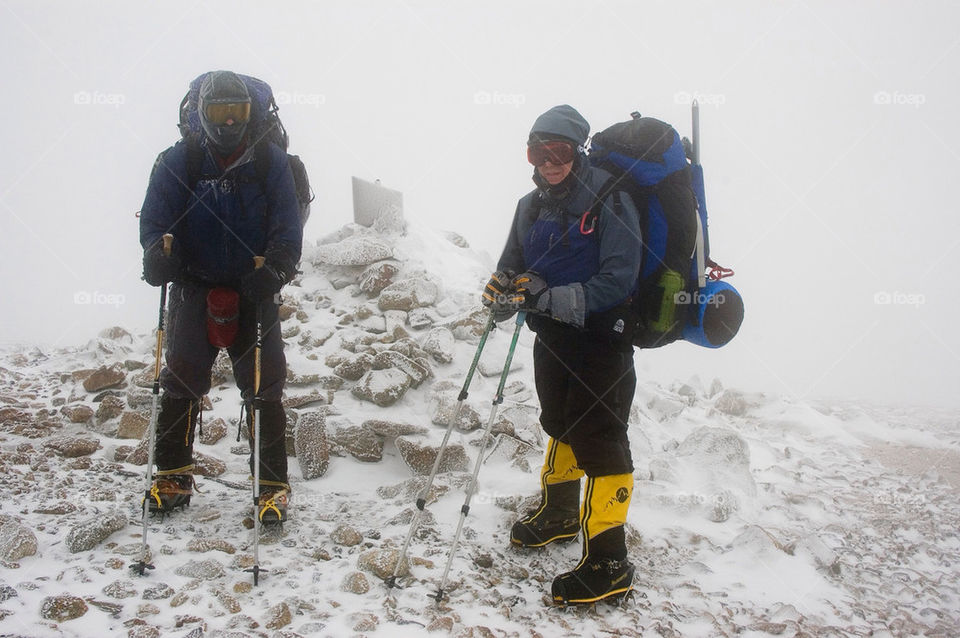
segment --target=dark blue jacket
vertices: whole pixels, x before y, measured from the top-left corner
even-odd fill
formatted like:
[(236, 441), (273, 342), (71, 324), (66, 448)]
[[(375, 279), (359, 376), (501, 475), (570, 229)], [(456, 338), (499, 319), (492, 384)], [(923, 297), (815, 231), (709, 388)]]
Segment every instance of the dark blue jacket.
[[(226, 170), (222, 170), (202, 141), (202, 163), (195, 189), (190, 189), (188, 171), (188, 142), (182, 140), (159, 155), (152, 171), (140, 218), (140, 241), (145, 250), (167, 232), (174, 235), (174, 247), (182, 261), (185, 278), (213, 285), (238, 286), (241, 276), (254, 269), (253, 256), (264, 255), (267, 261), (287, 273), (293, 273), (301, 253), (302, 231), (294, 182), (285, 152), (271, 143), (250, 148)], [(256, 162), (266, 161), (270, 171), (259, 177), (254, 153), (268, 153), (268, 157), (258, 157)]]
[[(609, 173), (591, 166), (581, 157), (569, 179), (568, 191), (552, 195), (536, 174), (534, 180), (540, 187), (525, 196), (519, 201), (505, 248), (498, 264), (499, 270), (511, 270), (517, 273), (532, 270), (543, 276), (549, 287), (580, 284), (584, 294), (587, 320), (592, 313), (599, 313), (622, 304), (634, 292), (642, 255), (642, 240), (637, 210), (629, 197), (615, 193), (605, 199), (600, 211), (591, 211), (598, 215), (593, 230), (584, 216), (609, 178)], [(620, 198), (620, 207), (614, 207), (614, 197)]]

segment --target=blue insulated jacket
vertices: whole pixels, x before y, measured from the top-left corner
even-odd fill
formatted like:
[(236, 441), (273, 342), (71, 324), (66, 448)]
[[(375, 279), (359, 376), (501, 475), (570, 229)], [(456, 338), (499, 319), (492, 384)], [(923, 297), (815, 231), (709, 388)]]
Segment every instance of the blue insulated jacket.
[[(291, 274), (299, 260), (302, 246), (302, 231), (293, 177), (284, 152), (271, 143), (250, 148), (232, 164), (222, 171), (203, 141), (203, 160), (195, 190), (190, 190), (187, 165), (188, 143), (182, 140), (159, 155), (152, 171), (140, 218), (140, 241), (145, 250), (168, 232), (174, 235), (174, 246), (181, 258), (186, 277), (210, 285), (238, 286), (241, 276), (254, 269), (253, 256), (262, 255)], [(255, 160), (268, 162), (269, 170), (264, 177), (258, 176), (254, 159), (256, 153), (269, 153), (269, 157)]]
[[(505, 248), (498, 264), (499, 270), (510, 270), (519, 273), (529, 270), (539, 273), (550, 287), (578, 284), (582, 286), (587, 317), (620, 305), (634, 292), (642, 255), (642, 241), (638, 214), (631, 198), (614, 192), (604, 200), (594, 225), (590, 225), (584, 216), (611, 175), (580, 160), (575, 176), (574, 185), (567, 194), (557, 200), (538, 188), (519, 200)], [(614, 197), (620, 198), (619, 215), (614, 204)]]

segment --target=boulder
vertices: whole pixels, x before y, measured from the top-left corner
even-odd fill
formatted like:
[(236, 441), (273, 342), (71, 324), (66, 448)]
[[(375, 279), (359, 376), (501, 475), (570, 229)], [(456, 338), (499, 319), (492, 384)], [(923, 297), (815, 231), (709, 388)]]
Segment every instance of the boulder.
[(213, 559), (205, 559), (207, 560), (195, 561), (191, 560), (177, 568), (175, 571), (176, 575), (203, 580), (214, 580), (225, 577), (225, 573), (222, 564)]
[(370, 587), (366, 577), (362, 572), (357, 572), (355, 571), (348, 574), (341, 583), (340, 589), (345, 592), (357, 594), (365, 594), (369, 592)]
[(748, 410), (748, 404), (744, 396), (739, 392), (732, 390), (725, 390), (718, 398), (714, 405), (715, 409), (724, 414), (731, 416), (745, 416)]
[(383, 438), (393, 439), (399, 436), (410, 435), (419, 435), (426, 434), (429, 430), (425, 427), (416, 425), (399, 423), (383, 420), (368, 420), (362, 423), (362, 427)]
[[(405, 437), (398, 437), (395, 442), (397, 448), (406, 465), (417, 475), (429, 475), (439, 451), (438, 446), (422, 445)], [(468, 471), (469, 460), (462, 445), (456, 444), (449, 444), (444, 452), (439, 465), (438, 472)]]
[(392, 283), (382, 290), (378, 299), (378, 305), (381, 311), (394, 310), (410, 311), (414, 309), (433, 305), (438, 299), (440, 292), (439, 285), (423, 277), (411, 277)]
[(42, 446), (46, 448), (51, 449), (58, 455), (65, 458), (73, 458), (91, 455), (100, 447), (98, 440), (81, 437), (62, 436), (46, 441)]
[(337, 242), (318, 246), (314, 253), (314, 263), (320, 263), (341, 266), (366, 266), (392, 257), (393, 253), (392, 249), (388, 243), (379, 238), (367, 236), (352, 236)]
[(344, 449), (356, 459), (363, 462), (376, 462), (381, 460), (384, 444), (382, 439), (363, 427), (353, 426), (354, 427), (338, 428), (331, 438), (332, 442)]
[(104, 389), (119, 386), (125, 382), (126, 376), (123, 367), (119, 364), (115, 364), (111, 366), (103, 366), (95, 371), (83, 381), (83, 386), (86, 391), (91, 392), (98, 392)]
[(107, 396), (102, 399), (96, 411), (96, 419), (98, 424), (102, 424), (114, 418), (121, 416), (126, 407), (124, 400), (116, 396)]
[(205, 445), (214, 445), (227, 435), (228, 428), (226, 423), (223, 419), (219, 417), (210, 422), (203, 424), (199, 436), (199, 442)]
[(438, 327), (430, 330), (422, 344), (422, 349), (437, 362), (443, 364), (452, 362), (454, 357), (455, 339), (453, 332), (446, 328)]
[[(358, 559), (358, 567), (362, 570), (372, 573), (382, 580), (386, 579), (393, 575), (393, 572), (400, 558), (400, 554), (399, 550), (393, 549), (374, 549), (360, 555)], [(407, 560), (404, 560), (398, 573), (398, 576), (403, 576), (409, 574), (409, 565)]]
[(122, 413), (117, 435), (117, 438), (126, 439), (139, 439), (143, 437), (147, 430), (149, 425), (149, 418), (141, 413), (128, 411)]
[(68, 533), (65, 540), (65, 545), (71, 553), (84, 552), (94, 548), (116, 531), (122, 530), (127, 524), (127, 518), (120, 510), (99, 515), (80, 521), (73, 526)]
[(383, 261), (371, 265), (362, 272), (359, 279), (359, 286), (361, 291), (372, 297), (379, 295), (392, 281), (393, 277), (399, 272), (399, 266), (398, 262), (390, 261)]
[(355, 381), (359, 379), (372, 367), (373, 361), (373, 356), (367, 353), (360, 353), (349, 357), (345, 360), (334, 367), (333, 373), (345, 379)]
[(410, 378), (411, 384), (414, 388), (419, 387), (422, 382), (429, 376), (429, 371), (423, 366), (397, 351), (387, 350), (376, 355), (373, 360), (372, 364), (373, 370), (381, 370), (393, 368), (400, 370), (407, 374)]
[(325, 415), (321, 412), (314, 411), (305, 413), (298, 419), (294, 433), (294, 447), (303, 478), (307, 480), (323, 476), (329, 467), (330, 448), (326, 432)]
[(59, 411), (72, 423), (87, 423), (94, 415), (93, 409), (88, 406), (80, 404), (64, 405)]
[(78, 618), (84, 615), (89, 610), (84, 600), (76, 596), (65, 594), (64, 595), (50, 596), (43, 599), (41, 603), (40, 614), (42, 618), (56, 622), (63, 622)]
[(357, 383), (352, 390), (352, 394), (360, 399), (372, 402), (381, 407), (388, 407), (400, 399), (411, 385), (411, 377), (405, 372), (398, 369), (392, 368), (384, 370), (371, 370), (361, 379)]
[(457, 414), (459, 392), (454, 389), (450, 389), (444, 384), (437, 384), (431, 393), (428, 403), (428, 409), (433, 425), (448, 426), (455, 415), (457, 419), (455, 426), (459, 431), (466, 432), (478, 429), (482, 424), (481, 417), (474, 407), (465, 401), (459, 409), (459, 414)]
[(2, 515), (0, 519), (0, 560), (8, 562), (14, 562), (26, 557), (35, 555), (37, 551), (37, 539), (33, 532), (17, 519), (11, 516)]
[(331, 540), (336, 544), (341, 546), (350, 547), (360, 544), (364, 537), (355, 529), (349, 525), (341, 524), (331, 534)]

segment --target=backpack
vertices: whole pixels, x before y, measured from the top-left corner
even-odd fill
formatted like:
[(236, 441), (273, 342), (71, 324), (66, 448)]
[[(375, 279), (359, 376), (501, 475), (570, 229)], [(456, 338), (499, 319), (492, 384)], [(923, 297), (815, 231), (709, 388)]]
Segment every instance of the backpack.
[[(258, 182), (265, 183), (270, 170), (270, 156), (264, 145), (273, 143), (286, 152), (289, 145), (289, 137), (278, 115), (278, 108), (271, 87), (265, 82), (254, 77), (237, 74), (246, 86), (251, 98), (251, 110), (248, 132), (251, 139), (256, 140), (254, 160)], [(190, 83), (188, 91), (180, 103), (178, 129), (187, 143), (187, 176), (190, 189), (194, 190), (199, 180), (204, 154), (200, 141), (204, 134), (200, 120), (198, 105), (200, 87), (209, 72), (200, 75)], [(298, 156), (287, 153), (287, 160), (293, 175), (298, 203), (301, 226), (305, 226), (310, 214), (310, 204), (314, 198), (304, 164)]]
[[(743, 301), (734, 287), (719, 280), (734, 273), (710, 261), (703, 173), (699, 160), (697, 111), (694, 107), (694, 144), (682, 140), (674, 128), (665, 122), (633, 112), (631, 120), (613, 125), (591, 137), (589, 160), (593, 165), (613, 175), (601, 189), (591, 210), (600, 210), (599, 203), (618, 191), (630, 196), (638, 211), (643, 242), (643, 253), (635, 291), (631, 301), (632, 319), (635, 323), (633, 344), (641, 348), (659, 347), (680, 339), (711, 348), (724, 346), (738, 331), (743, 315)], [(614, 196), (614, 207), (620, 207), (619, 199)], [(668, 284), (673, 294), (663, 292)], [(711, 268), (709, 276), (705, 272), (707, 265)]]

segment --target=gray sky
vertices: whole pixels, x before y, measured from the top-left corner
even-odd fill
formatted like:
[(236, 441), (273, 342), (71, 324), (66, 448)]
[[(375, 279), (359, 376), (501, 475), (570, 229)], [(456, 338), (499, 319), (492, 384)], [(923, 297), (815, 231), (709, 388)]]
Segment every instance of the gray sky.
[(0, 175), (0, 248), (5, 256), (0, 288), (4, 320), (1, 342), (78, 345), (109, 324), (146, 332), (155, 321), (156, 292), (141, 281), (136, 216), (155, 154), (177, 140), (176, 109), (190, 79), (207, 69), (226, 68), (261, 77), (273, 85), (296, 153), (304, 156), (317, 197), (306, 235), (314, 239), (351, 220), (350, 175), (375, 179), (404, 192), (407, 217), (433, 227), (455, 229), (496, 259), (518, 198), (532, 186), (523, 147), (535, 116), (559, 102), (577, 106), (597, 131), (637, 110), (670, 121), (689, 135), (689, 96), (699, 96), (713, 257), (738, 272), (732, 281), (746, 298), (747, 316), (738, 339), (718, 352), (682, 345), (636, 355), (646, 378), (720, 377), (729, 385), (802, 397), (829, 396), (957, 405), (959, 351), (956, 288), (946, 273), (960, 253), (954, 186), (960, 160), (956, 81), (960, 67), (959, 9), (951, 3), (859, 2), (349, 2), (287, 3), (239, 2), (88, 2), (0, 2), (0, 71), (6, 82)]

